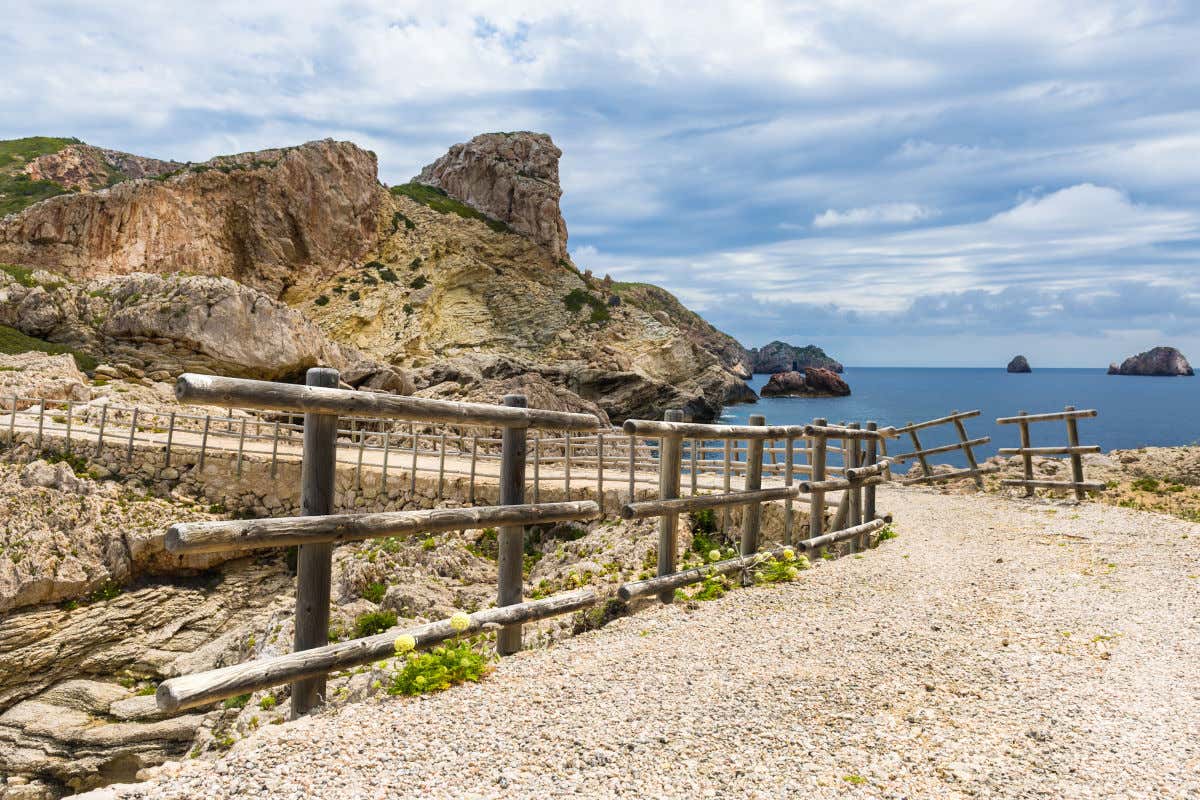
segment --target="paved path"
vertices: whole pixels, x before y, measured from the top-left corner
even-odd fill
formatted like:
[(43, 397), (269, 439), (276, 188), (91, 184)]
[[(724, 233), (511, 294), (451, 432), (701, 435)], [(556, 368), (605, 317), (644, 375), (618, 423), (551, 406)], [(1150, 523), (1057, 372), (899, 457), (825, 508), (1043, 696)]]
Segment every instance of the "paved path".
[(740, 590), (694, 608), (654, 606), (588, 634), (505, 660), (487, 681), (418, 700), (384, 697), (269, 729), (237, 745), (216, 765), (189, 762), (150, 783), (105, 794), (134, 798), (297, 798), (618, 797), (1141, 798), (1200, 797), (1200, 526), (1165, 517), (1097, 504), (1075, 507), (986, 496), (946, 496), (920, 490), (889, 488), (881, 505), (896, 512), (901, 537), (859, 557), (822, 564), (793, 584)]

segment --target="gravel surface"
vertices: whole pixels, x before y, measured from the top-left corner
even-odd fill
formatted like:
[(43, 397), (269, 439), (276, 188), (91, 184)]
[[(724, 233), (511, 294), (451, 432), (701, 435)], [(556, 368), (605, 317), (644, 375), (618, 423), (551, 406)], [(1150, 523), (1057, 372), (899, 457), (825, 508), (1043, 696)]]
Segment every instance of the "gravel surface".
[(560, 644), (507, 659), (486, 682), (419, 699), (379, 698), (263, 731), (217, 762), (170, 765), (152, 782), (102, 790), (98, 795), (132, 798), (782, 797), (940, 797), (1121, 798), (1200, 797), (1200, 525), (1129, 509), (888, 488), (879, 506), (895, 512), (899, 537), (864, 555), (821, 564), (792, 585), (747, 588), (693, 608), (656, 606)]

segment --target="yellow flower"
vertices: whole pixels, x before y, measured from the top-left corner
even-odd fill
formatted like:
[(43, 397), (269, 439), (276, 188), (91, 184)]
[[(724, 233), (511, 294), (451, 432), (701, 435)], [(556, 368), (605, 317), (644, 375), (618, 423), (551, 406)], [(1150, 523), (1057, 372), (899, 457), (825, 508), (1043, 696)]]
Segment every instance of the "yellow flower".
[(396, 638), (394, 645), (396, 654), (401, 654), (406, 653), (415, 649), (416, 641), (412, 635), (404, 634)]
[(717, 549), (713, 549), (708, 553), (708, 557), (709, 561), (718, 561), (721, 557), (721, 552)]
[(450, 625), (453, 630), (457, 632), (462, 632), (466, 630), (470, 627), (471, 623), (470, 617), (465, 613), (460, 611), (455, 613), (450, 619)]
[(784, 561), (791, 561), (795, 559), (795, 553), (792, 548), (788, 547), (783, 549), (782, 553), (782, 557)]

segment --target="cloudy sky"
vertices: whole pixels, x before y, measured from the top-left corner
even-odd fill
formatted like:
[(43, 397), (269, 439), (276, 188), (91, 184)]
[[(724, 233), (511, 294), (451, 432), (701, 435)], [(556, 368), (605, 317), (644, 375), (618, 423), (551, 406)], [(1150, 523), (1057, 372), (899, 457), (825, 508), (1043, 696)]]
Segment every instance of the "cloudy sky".
[(484, 131), (529, 129), (549, 132), (562, 149), (563, 207), (577, 264), (620, 279), (656, 281), (749, 346), (779, 339), (819, 343), (851, 365), (998, 365), (1020, 350), (1040, 366), (1100, 366), (1156, 344), (1173, 344), (1200, 359), (1200, 2), (1066, 2), (1009, 0), (962, 2), (707, 3), (359, 2), (64, 3), (45, 1), (10, 5), (0, 36), (0, 138), (39, 134), (78, 136), (91, 143), (184, 161), (330, 136), (349, 139), (378, 152), (384, 182), (403, 182), (452, 144)]

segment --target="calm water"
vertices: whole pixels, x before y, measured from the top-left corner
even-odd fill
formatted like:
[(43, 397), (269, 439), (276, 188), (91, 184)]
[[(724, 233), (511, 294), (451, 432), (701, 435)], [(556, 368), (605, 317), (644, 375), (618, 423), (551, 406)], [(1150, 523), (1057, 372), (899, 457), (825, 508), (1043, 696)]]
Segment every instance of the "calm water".
[[(722, 422), (744, 423), (750, 414), (763, 414), (771, 424), (799, 424), (823, 416), (832, 422), (873, 420), (883, 424), (898, 425), (945, 416), (953, 410), (981, 409), (981, 416), (965, 421), (971, 439), (990, 434), (992, 442), (976, 450), (980, 459), (995, 454), (996, 448), (1019, 446), (1017, 426), (996, 426), (994, 419), (1024, 410), (1033, 413), (1059, 411), (1066, 405), (1098, 409), (1099, 417), (1079, 421), (1081, 444), (1100, 444), (1104, 450), (1200, 442), (1200, 377), (1163, 378), (1108, 375), (1097, 369), (1040, 369), (1031, 374), (1009, 374), (1001, 369), (905, 368), (846, 368), (843, 376), (854, 394), (843, 398), (764, 398), (756, 404), (727, 407)], [(1045, 422), (1031, 426), (1033, 445), (1066, 445), (1066, 431), (1063, 422)], [(948, 443), (956, 437), (953, 424), (921, 432), (924, 447)], [(965, 464), (960, 455), (951, 454), (934, 457), (936, 462)], [(755, 375), (750, 385), (757, 391), (769, 380), (767, 375)]]

